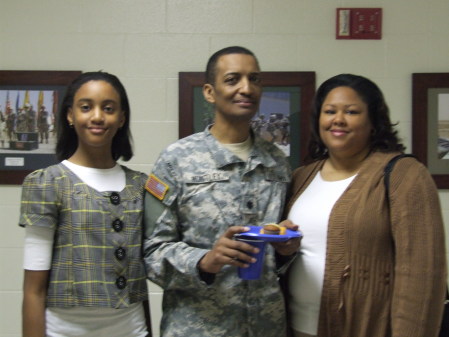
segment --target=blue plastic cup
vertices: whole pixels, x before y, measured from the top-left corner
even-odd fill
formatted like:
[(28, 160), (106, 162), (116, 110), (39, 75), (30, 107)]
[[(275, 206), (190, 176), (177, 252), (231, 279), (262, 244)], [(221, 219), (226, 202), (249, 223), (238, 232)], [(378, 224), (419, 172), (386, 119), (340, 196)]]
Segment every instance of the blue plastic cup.
[(248, 253), (245, 254), (255, 257), (257, 261), (253, 263), (249, 263), (249, 266), (246, 268), (242, 268), (238, 267), (238, 275), (241, 279), (246, 280), (254, 280), (259, 279), (263, 269), (265, 248), (265, 241), (256, 239), (252, 239), (247, 237), (236, 237), (236, 240), (244, 242), (252, 245), (259, 248), (259, 253), (256, 254)]

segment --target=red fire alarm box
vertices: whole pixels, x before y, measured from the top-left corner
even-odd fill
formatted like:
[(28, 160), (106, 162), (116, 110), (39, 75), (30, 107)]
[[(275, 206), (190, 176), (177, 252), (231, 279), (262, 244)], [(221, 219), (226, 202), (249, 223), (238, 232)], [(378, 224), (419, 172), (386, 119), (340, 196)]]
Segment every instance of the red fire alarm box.
[(336, 39), (381, 39), (382, 8), (337, 8), (336, 17)]

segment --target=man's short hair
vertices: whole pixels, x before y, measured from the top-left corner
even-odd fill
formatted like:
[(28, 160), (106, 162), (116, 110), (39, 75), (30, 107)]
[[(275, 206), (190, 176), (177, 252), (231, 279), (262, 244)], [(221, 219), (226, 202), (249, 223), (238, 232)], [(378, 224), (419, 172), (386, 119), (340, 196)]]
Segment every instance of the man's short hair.
[(216, 74), (216, 65), (220, 57), (224, 55), (233, 54), (245, 54), (254, 57), (258, 66), (258, 61), (254, 53), (248, 49), (240, 46), (231, 46), (222, 49), (214, 53), (209, 59), (207, 64), (206, 69), (205, 77), (206, 83), (213, 85), (215, 84)]

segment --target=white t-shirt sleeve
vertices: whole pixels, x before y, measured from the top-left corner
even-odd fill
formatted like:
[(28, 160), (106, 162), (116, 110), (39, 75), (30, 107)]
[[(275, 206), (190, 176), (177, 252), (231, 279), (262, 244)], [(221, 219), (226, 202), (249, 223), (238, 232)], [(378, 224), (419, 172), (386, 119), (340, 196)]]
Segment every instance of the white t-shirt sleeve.
[(24, 254), (24, 261), (23, 268), (27, 270), (51, 270), (51, 264), (53, 244), (55, 230), (51, 228), (36, 226), (26, 226), (25, 229)]

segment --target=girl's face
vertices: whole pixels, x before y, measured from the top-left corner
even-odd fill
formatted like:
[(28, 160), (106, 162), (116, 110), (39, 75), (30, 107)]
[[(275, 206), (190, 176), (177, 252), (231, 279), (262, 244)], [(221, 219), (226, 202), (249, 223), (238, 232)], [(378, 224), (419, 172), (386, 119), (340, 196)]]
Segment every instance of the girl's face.
[(82, 85), (75, 94), (72, 107), (68, 110), (67, 119), (69, 124), (73, 124), (78, 137), (78, 148), (103, 147), (110, 151), (113, 138), (120, 127), (122, 127), (125, 121), (125, 115), (121, 108), (121, 101), (118, 92), (107, 82), (100, 80), (93, 80)]
[(372, 126), (368, 113), (368, 106), (361, 98), (356, 91), (348, 87), (337, 87), (330, 91), (323, 102), (321, 109), (319, 120), (319, 129), (320, 137), (327, 148), (330, 155), (335, 154), (342, 155), (348, 157), (355, 156), (359, 154), (363, 156), (369, 151), (369, 145)]

